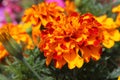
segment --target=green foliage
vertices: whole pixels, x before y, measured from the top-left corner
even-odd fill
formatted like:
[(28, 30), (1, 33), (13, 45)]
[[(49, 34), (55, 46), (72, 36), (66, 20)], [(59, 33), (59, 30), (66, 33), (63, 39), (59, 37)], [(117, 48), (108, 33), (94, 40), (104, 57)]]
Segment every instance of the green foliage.
[(117, 68), (116, 65), (113, 64), (111, 60), (111, 57), (106, 57), (103, 55), (101, 59), (98, 61), (92, 61), (92, 60), (88, 63), (84, 64), (82, 68), (79, 69), (77, 68), (70, 70), (68, 69), (67, 65), (63, 67), (63, 68), (59, 70), (60, 69), (53, 69), (53, 70), (51, 69), (53, 74), (56, 74), (54, 75), (56, 79), (57, 80), (116, 80), (116, 79), (119, 74), (120, 73), (116, 73), (115, 76), (116, 77), (111, 77), (109, 76), (114, 69)]
[(120, 3), (120, 1), (117, 1), (116, 3), (111, 0), (75, 0), (75, 2), (77, 5), (77, 9), (80, 13), (84, 14), (85, 13), (91, 13), (95, 15), (95, 16), (99, 16), (105, 14), (107, 14), (109, 16), (114, 16), (111, 11), (112, 7)]
[[(11, 57), (6, 58), (5, 61), (6, 65), (1, 64), (0, 67), (2, 70), (0, 72), (6, 76), (7, 77), (11, 79), (12, 80), (37, 80), (37, 79), (34, 75), (29, 69), (29, 68), (26, 67), (23, 63), (19, 61), (15, 58), (11, 56)], [(49, 69), (49, 68), (46, 67), (45, 60), (43, 55), (44, 54), (40, 52), (38, 48), (33, 49), (35, 50), (29, 50), (24, 53), (30, 57), (27, 57), (25, 58), (30, 65), (31, 65), (33, 70), (34, 70), (40, 75), (41, 79), (42, 80), (49, 80), (49, 79), (53, 80), (51, 76), (50, 75), (52, 74)]]
[(109, 77), (111, 78), (115, 78), (119, 76), (120, 74), (120, 67), (118, 67), (118, 68), (113, 70), (110, 74)]

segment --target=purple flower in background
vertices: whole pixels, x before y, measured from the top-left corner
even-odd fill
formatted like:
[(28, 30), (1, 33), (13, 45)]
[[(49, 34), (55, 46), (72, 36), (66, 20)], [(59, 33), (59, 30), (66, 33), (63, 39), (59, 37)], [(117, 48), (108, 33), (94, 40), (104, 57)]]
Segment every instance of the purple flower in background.
[(51, 3), (52, 2), (56, 2), (59, 6), (64, 7), (65, 7), (65, 3), (64, 0), (45, 0), (45, 2)]
[(16, 13), (19, 13), (21, 11), (21, 7), (19, 5), (19, 1), (21, 0), (3, 0), (3, 4), (5, 7), (6, 12), (8, 12), (9, 13), (11, 18), (14, 19), (15, 19), (16, 15), (17, 17)]
[(0, 6), (0, 22), (3, 21), (5, 21), (4, 9), (5, 8)]
[(5, 21), (5, 16), (4, 13), (5, 15), (4, 11), (4, 7), (1, 7), (0, 5), (0, 22), (3, 21)]
[(2, 2), (1, 4), (2, 0), (0, 0), (0, 26), (1, 28), (2, 24), (6, 23), (5, 14), (5, 8), (2, 4)]

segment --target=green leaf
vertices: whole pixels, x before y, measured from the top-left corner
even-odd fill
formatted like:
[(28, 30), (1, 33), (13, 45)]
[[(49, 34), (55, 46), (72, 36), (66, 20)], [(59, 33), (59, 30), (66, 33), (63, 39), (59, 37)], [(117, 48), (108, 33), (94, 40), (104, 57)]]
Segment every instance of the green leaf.
[(118, 67), (118, 68), (114, 70), (109, 74), (109, 78), (117, 78), (120, 74), (120, 67)]

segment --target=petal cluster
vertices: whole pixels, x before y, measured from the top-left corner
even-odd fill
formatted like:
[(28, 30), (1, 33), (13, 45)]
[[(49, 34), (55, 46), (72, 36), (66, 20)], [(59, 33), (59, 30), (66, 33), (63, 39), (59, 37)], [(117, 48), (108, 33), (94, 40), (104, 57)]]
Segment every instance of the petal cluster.
[(114, 46), (115, 42), (116, 41), (120, 41), (120, 33), (118, 29), (117, 30), (118, 26), (114, 20), (113, 19), (113, 18), (108, 17), (105, 15), (98, 17), (95, 18), (102, 24), (103, 29), (103, 33), (104, 37), (103, 44), (106, 48), (110, 48)]

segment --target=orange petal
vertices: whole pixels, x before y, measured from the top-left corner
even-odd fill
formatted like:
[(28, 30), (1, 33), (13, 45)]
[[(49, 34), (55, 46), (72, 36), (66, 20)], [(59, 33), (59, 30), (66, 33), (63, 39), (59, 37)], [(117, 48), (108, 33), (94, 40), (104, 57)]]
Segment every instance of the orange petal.
[(47, 67), (50, 63), (52, 59), (52, 56), (47, 56), (46, 61), (46, 62)]
[(67, 62), (63, 59), (55, 62), (55, 67), (61, 69), (66, 63)]
[(69, 69), (72, 69), (77, 66), (78, 68), (82, 67), (83, 63), (83, 59), (79, 56), (78, 52), (76, 52), (72, 50), (72, 52), (70, 53), (64, 53), (63, 56), (66, 61), (68, 64)]
[(70, 53), (64, 53), (63, 56), (64, 58), (68, 63), (72, 61), (78, 56), (76, 54), (72, 49)]
[(90, 53), (91, 53), (89, 49), (86, 48), (88, 47), (83, 47), (81, 48), (80, 49), (81, 53), (86, 62), (88, 63), (90, 59)]
[(84, 62), (84, 59), (80, 57), (79, 56), (76, 60), (76, 66), (79, 68), (81, 68)]
[(95, 60), (99, 60), (100, 58), (100, 53), (101, 55), (100, 51), (101, 47), (91, 47), (92, 53), (91, 52), (91, 57)]
[(86, 62), (89, 62), (90, 58), (94, 58), (92, 59), (97, 60), (100, 58), (100, 53), (101, 55), (100, 50), (101, 47), (88, 46), (86, 47), (82, 47), (80, 50), (82, 54), (84, 59), (85, 59)]
[(70, 62), (68, 62), (68, 65), (69, 69), (72, 69), (76, 67), (77, 66), (79, 68), (81, 68), (84, 62), (83, 58), (81, 58), (78, 54), (75, 59)]

